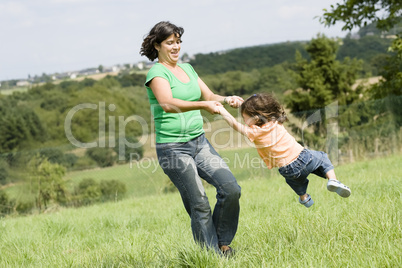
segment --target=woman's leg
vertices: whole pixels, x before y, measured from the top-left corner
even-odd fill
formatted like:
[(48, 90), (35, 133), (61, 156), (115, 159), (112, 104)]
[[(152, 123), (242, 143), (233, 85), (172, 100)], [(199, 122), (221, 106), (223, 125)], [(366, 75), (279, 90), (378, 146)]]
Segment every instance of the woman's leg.
[(216, 230), (219, 245), (222, 246), (229, 245), (232, 241), (237, 231), (240, 208), (239, 204), (239, 200), (241, 193), (241, 189), (232, 173), (227, 165), (206, 139), (205, 139), (199, 144), (197, 154), (195, 159), (199, 175), (209, 183), (215, 187), (217, 192), (217, 201), (214, 208), (213, 215), (213, 220)]
[(185, 148), (179, 148), (159, 150), (157, 149), (160, 166), (169, 177), (179, 191), (184, 205), (191, 219), (191, 226), (194, 240), (201, 245), (219, 252), (218, 240), (214, 224), (211, 213), (211, 209), (200, 178), (199, 178), (196, 166), (192, 154), (191, 146), (187, 144)]

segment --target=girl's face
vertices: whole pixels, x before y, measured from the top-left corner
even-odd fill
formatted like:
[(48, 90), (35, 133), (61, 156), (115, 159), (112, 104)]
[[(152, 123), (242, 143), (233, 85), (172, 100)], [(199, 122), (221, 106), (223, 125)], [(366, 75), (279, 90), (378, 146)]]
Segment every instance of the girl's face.
[(242, 116), (244, 121), (247, 125), (251, 127), (253, 125), (255, 125), (256, 121), (255, 117), (252, 117), (246, 114), (247, 113), (242, 113)]
[(156, 44), (155, 47), (158, 51), (158, 61), (161, 62), (172, 63), (176, 63), (179, 59), (179, 54), (181, 47), (181, 39), (175, 34), (171, 34), (168, 38), (161, 42), (161, 44)]

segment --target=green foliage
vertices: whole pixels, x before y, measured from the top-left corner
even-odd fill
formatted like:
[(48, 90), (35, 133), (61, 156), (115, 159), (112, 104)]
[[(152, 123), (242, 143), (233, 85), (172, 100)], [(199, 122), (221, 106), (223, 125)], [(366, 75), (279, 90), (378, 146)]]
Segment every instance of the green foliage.
[[(293, 123), (291, 125), (294, 132), (302, 134), (303, 144), (311, 146), (313, 144), (319, 149), (325, 144), (325, 140), (327, 129), (327, 123), (329, 119), (323, 108), (335, 103), (336, 107), (340, 105), (345, 107), (359, 99), (362, 88), (358, 87), (354, 90), (352, 87), (359, 71), (361, 62), (347, 58), (342, 62), (336, 61), (336, 54), (338, 47), (335, 41), (319, 35), (317, 38), (312, 40), (306, 48), (310, 56), (310, 61), (302, 58), (300, 54), (296, 55), (296, 63), (294, 69), (294, 75), (299, 87), (293, 90), (285, 96), (285, 103), (293, 115), (304, 120), (302, 128)], [(307, 126), (313, 130), (314, 134), (309, 133), (306, 128)]]
[(144, 86), (145, 80), (146, 80), (146, 76), (142, 74), (133, 73), (131, 74), (124, 74), (118, 77), (118, 79), (117, 79), (120, 83), (122, 87), (140, 86)]
[(97, 202), (104, 201), (116, 201), (122, 199), (127, 190), (126, 186), (123, 182), (116, 180), (103, 180), (99, 182), (91, 178), (85, 178), (77, 185), (73, 198), (75, 206), (89, 205)]
[(9, 175), (8, 172), (8, 165), (5, 160), (0, 158), (0, 185), (4, 185), (8, 182), (7, 180)]
[(387, 55), (388, 48), (391, 43), (391, 39), (382, 38), (378, 36), (364, 36), (358, 39), (354, 39), (349, 35), (342, 40), (342, 45), (340, 46), (336, 56), (338, 60), (342, 61), (345, 57), (359, 59), (364, 61), (363, 70), (363, 76), (376, 76), (380, 73), (385, 62)]
[(7, 99), (0, 99), (0, 110), (0, 153), (8, 152), (24, 148), (30, 148), (32, 142), (43, 142), (46, 137), (46, 132), (38, 115), (30, 108), (16, 105), (16, 101), (7, 102)]
[(84, 179), (80, 182), (76, 191), (78, 195), (77, 201), (78, 200), (80, 205), (88, 205), (99, 201), (101, 197), (101, 193), (99, 185), (100, 184), (93, 179), (91, 178), (88, 178)]
[[(402, 19), (402, 2), (391, 0), (376, 0), (372, 1), (364, 0), (344, 0), (343, 4), (337, 4), (336, 7), (332, 6), (330, 11), (326, 11), (321, 19), (322, 22), (328, 25), (332, 25), (340, 21), (344, 23), (343, 30), (350, 30), (357, 27), (365, 26), (371, 23), (376, 23), (376, 29), (388, 31), (394, 28), (396, 39), (392, 43), (389, 49), (391, 53), (382, 73), (384, 79), (377, 85), (371, 89), (373, 98), (383, 98), (390, 94), (398, 96), (402, 94), (402, 34), (400, 30)], [(398, 31), (395, 28), (399, 26)]]
[(127, 191), (127, 189), (125, 184), (118, 180), (102, 180), (100, 183), (99, 187), (102, 195), (103, 200), (108, 201), (113, 200), (118, 201), (116, 200), (121, 200), (124, 195)]
[(321, 22), (327, 25), (333, 25), (340, 21), (344, 22), (343, 30), (351, 30), (356, 27), (366, 26), (372, 22), (376, 23), (376, 27), (379, 29), (388, 30), (398, 23), (402, 21), (402, 4), (400, 1), (390, 0), (343, 0), (343, 3), (337, 3), (335, 7), (333, 4), (328, 12), (325, 8)]
[(19, 201), (15, 204), (14, 205), (15, 209), (18, 214), (29, 214), (34, 208), (34, 202), (26, 201)]
[(1, 166), (0, 167), (0, 185), (4, 185), (8, 183), (7, 182), (8, 173), (5, 167)]
[(69, 153), (65, 154), (61, 149), (55, 148), (43, 148), (41, 149), (40, 150), (40, 156), (47, 159), (50, 163), (54, 163), (62, 165), (66, 167), (66, 168), (70, 168), (74, 167), (74, 166), (77, 161), (78, 157), (74, 154)]
[(395, 56), (388, 56), (384, 65), (384, 68), (381, 74), (383, 78), (378, 84), (372, 86), (370, 90), (371, 95), (373, 99), (381, 99), (386, 97), (390, 95), (398, 96), (402, 96), (402, 34), (400, 34), (397, 39), (395, 39), (390, 48), (391, 53)]
[(4, 215), (5, 214), (9, 214), (12, 210), (10, 205), (10, 201), (8, 196), (7, 193), (1, 190), (0, 191), (0, 216)]
[(60, 204), (66, 203), (66, 192), (65, 183), (63, 177), (65, 174), (65, 168), (57, 164), (52, 164), (46, 159), (36, 156), (28, 163), (28, 167), (32, 178), (32, 186), (37, 192), (36, 199), (36, 203), (40, 212), (42, 208), (42, 204), (46, 208), (51, 201), (54, 201)]
[(87, 155), (92, 159), (101, 167), (106, 167), (114, 165), (115, 157), (112, 150), (113, 149), (107, 148), (93, 147), (95, 148), (90, 148), (86, 151), (86, 155)]
[(320, 36), (312, 40), (306, 48), (310, 56), (311, 62), (303, 58), (297, 53), (294, 72), (299, 88), (294, 90), (288, 95), (286, 99), (288, 107), (294, 112), (306, 111), (324, 107), (336, 100), (341, 105), (346, 105), (354, 102), (359, 96), (359, 90), (351, 90), (354, 83), (360, 66), (360, 62), (347, 58), (342, 62), (336, 61), (337, 44), (324, 36)]
[(195, 60), (191, 60), (190, 63), (200, 76), (211, 74), (225, 73), (229, 71), (249, 71), (254, 69), (258, 69), (266, 67), (271, 67), (287, 61), (292, 62), (294, 61), (294, 54), (298, 49), (304, 55), (306, 55), (303, 42), (289, 42), (285, 43), (275, 44), (269, 45), (240, 48), (222, 52), (206, 54), (199, 54), (195, 55)]
[(203, 81), (215, 92), (222, 95), (239, 95), (248, 96), (256, 92), (274, 92), (281, 98), (285, 91), (296, 86), (294, 79), (289, 74), (289, 66), (285, 62), (284, 64), (276, 65), (272, 67), (267, 67), (259, 69), (255, 69), (247, 72), (241, 71), (231, 71), (214, 75), (208, 75), (203, 77)]

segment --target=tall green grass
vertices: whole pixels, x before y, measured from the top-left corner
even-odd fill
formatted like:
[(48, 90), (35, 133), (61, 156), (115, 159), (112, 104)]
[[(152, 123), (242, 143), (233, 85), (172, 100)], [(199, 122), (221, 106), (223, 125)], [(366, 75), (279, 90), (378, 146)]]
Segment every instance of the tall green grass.
[[(108, 203), (75, 209), (61, 209), (54, 213), (0, 219), (0, 267), (400, 267), (402, 247), (401, 212), (402, 155), (336, 167), (337, 177), (352, 189), (352, 195), (345, 199), (327, 191), (325, 180), (312, 175), (310, 179), (309, 192), (316, 203), (309, 209), (297, 203), (297, 196), (277, 173), (262, 169), (246, 172), (248, 167), (231, 167), (238, 176), (243, 175), (239, 180), (242, 190), (240, 219), (238, 232), (232, 244), (237, 253), (234, 258), (226, 259), (199, 247), (193, 241), (190, 226), (190, 221), (185, 211), (178, 193), (162, 194), (130, 198), (116, 203)], [(215, 201), (214, 188), (207, 186), (206, 190), (212, 205)], [(235, 152), (226, 151), (221, 155), (234, 158)]]

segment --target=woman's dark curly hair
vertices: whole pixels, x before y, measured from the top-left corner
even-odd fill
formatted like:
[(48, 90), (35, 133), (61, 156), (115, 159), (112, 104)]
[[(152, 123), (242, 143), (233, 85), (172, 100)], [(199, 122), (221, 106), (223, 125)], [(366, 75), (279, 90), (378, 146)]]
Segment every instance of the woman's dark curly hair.
[(242, 114), (247, 114), (248, 116), (253, 117), (257, 120), (256, 123), (257, 126), (261, 126), (270, 121), (278, 121), (279, 123), (283, 123), (288, 120), (285, 112), (283, 108), (275, 98), (271, 94), (267, 94), (263, 93), (264, 94), (255, 94), (250, 97), (243, 102), (240, 108)]
[(155, 48), (155, 44), (160, 44), (171, 35), (174, 34), (179, 38), (183, 35), (184, 29), (173, 24), (167, 21), (161, 21), (154, 26), (150, 31), (149, 34), (145, 37), (141, 47), (140, 54), (142, 56), (146, 56), (149, 60), (154, 61), (158, 56), (158, 52)]

